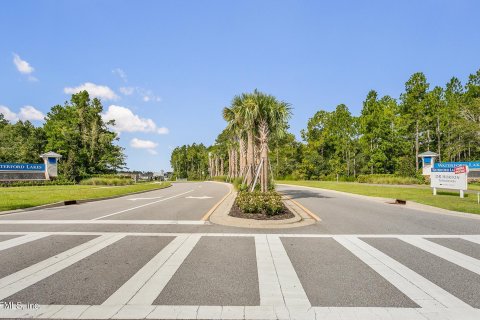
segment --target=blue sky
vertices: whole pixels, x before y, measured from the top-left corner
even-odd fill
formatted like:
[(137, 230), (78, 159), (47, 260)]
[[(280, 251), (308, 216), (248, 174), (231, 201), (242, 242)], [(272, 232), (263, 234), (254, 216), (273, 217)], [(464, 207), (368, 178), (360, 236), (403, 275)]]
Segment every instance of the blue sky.
[(465, 81), (469, 75), (480, 68), (480, 34), (478, 26), (479, 1), (369, 1), (126, 1), (2, 1), (0, 13), (0, 108), (12, 119), (38, 119), (56, 104), (63, 104), (70, 93), (85, 87), (102, 99), (106, 117), (119, 118), (120, 144), (126, 148), (128, 168), (144, 170), (168, 169), (171, 147), (194, 142), (212, 143), (225, 124), (220, 113), (235, 94), (258, 88), (292, 104), (294, 113), (290, 129), (297, 137), (309, 118), (320, 109), (331, 110), (341, 103), (345, 103), (355, 115), (359, 113), (365, 97), (370, 88), (397, 98), (402, 91), (405, 82), (413, 72), (423, 71), (431, 85), (443, 85), (454, 75)]

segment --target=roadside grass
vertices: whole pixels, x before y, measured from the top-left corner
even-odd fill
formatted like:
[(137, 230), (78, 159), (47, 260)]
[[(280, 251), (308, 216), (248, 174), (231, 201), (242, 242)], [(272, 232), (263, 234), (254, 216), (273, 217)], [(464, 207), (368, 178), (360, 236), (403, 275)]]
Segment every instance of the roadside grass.
[[(444, 191), (438, 191), (437, 196), (434, 196), (431, 189), (427, 186), (415, 186), (409, 187), (370, 185), (363, 183), (342, 182), (320, 181), (276, 181), (280, 183), (327, 189), (368, 196), (389, 198), (406, 200), (450, 210), (478, 214), (480, 214), (480, 205), (477, 204), (477, 194), (465, 194), (465, 198), (461, 199), (458, 192)], [(479, 185), (469, 185), (469, 189), (476, 190), (480, 190)]]
[(0, 188), (0, 211), (12, 210), (26, 208), (68, 200), (73, 200), (96, 199), (106, 197), (121, 195), (125, 195), (136, 192), (160, 189), (167, 187), (171, 184), (166, 182), (163, 183), (145, 183), (122, 186), (104, 186), (82, 185), (46, 186), (12, 187), (4, 187)]

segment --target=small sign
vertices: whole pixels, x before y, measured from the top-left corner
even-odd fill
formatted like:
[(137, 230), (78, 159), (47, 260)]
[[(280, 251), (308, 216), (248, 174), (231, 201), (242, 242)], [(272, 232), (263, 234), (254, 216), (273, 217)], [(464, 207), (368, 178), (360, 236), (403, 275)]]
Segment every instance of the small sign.
[(468, 167), (463, 165), (461, 166), (455, 167), (454, 169), (454, 173), (457, 174), (462, 174), (467, 173)]

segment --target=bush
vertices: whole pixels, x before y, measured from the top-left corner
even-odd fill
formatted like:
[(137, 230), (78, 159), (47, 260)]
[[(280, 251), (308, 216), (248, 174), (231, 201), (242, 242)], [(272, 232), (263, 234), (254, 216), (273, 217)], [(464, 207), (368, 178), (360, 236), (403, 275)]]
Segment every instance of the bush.
[(215, 176), (210, 178), (211, 181), (226, 182), (227, 178), (227, 176)]
[(79, 181), (81, 185), (100, 185), (117, 186), (128, 185), (133, 184), (133, 181), (130, 177), (129, 179), (118, 177), (107, 178), (103, 177), (93, 177), (95, 178), (90, 178)]
[(399, 176), (391, 174), (372, 174), (368, 175), (358, 175), (357, 182), (361, 183), (384, 184), (399, 184), (403, 185), (412, 184), (423, 184), (424, 182), (423, 178), (419, 177), (407, 177)]
[(71, 181), (60, 177), (60, 178), (53, 180), (43, 180), (21, 181), (0, 182), (0, 187), (13, 187), (34, 186), (42, 186), (63, 185), (73, 185), (76, 183), (73, 181)]
[(269, 191), (264, 193), (256, 191), (255, 192), (239, 191), (236, 201), (237, 206), (245, 213), (260, 213), (269, 215), (273, 215), (280, 214), (284, 208), (283, 203), (281, 199), (281, 195), (275, 191)]

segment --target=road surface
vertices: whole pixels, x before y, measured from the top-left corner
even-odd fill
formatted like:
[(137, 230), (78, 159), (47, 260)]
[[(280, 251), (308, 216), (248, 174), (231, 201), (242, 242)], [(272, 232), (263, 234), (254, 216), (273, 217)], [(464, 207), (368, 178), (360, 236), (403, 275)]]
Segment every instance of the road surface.
[(420, 319), (480, 319), (480, 218), (423, 212), (332, 192), (299, 187), (279, 186), (280, 191), (292, 197), (321, 218), (321, 222), (305, 227), (286, 229), (249, 229), (212, 225), (201, 218), (230, 191), (223, 183), (176, 183), (170, 188), (108, 200), (76, 205), (9, 214), (0, 217), (0, 318), (105, 319)]

